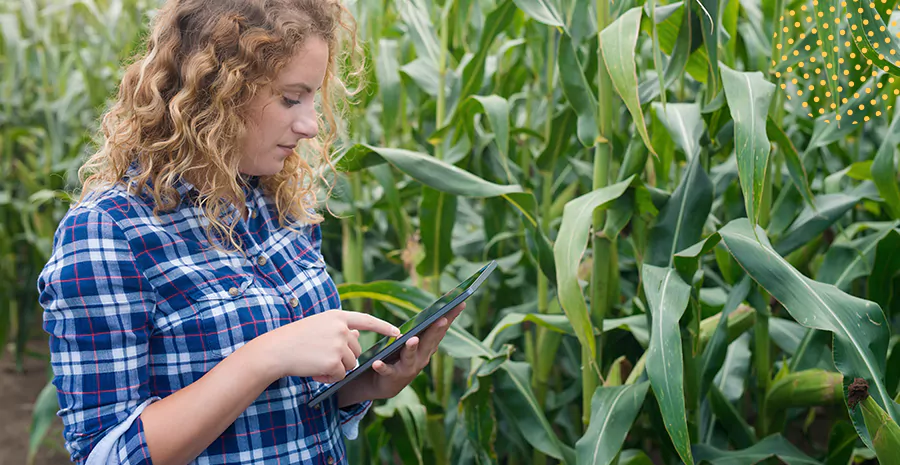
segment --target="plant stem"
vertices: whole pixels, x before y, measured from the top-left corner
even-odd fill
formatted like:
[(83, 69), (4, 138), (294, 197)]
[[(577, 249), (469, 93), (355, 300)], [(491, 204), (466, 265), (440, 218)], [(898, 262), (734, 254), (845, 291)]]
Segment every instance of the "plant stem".
[[(453, 3), (447, 2), (441, 12), (441, 19), (440, 36), (441, 44), (438, 65), (438, 96), (436, 104), (436, 119), (435, 124), (437, 128), (443, 127), (444, 123), (446, 103), (446, 82), (449, 36), (448, 13)], [(453, 359), (446, 355), (438, 353), (433, 357), (432, 370), (436, 399), (446, 412), (452, 380)], [(444, 413), (431, 417), (431, 442), (435, 452), (436, 463), (440, 465), (448, 463), (449, 457), (444, 420)], [(441, 296), (440, 273), (432, 277), (432, 293), (436, 296)], [(435, 159), (443, 159), (444, 140), (435, 145)]]
[[(548, 39), (546, 43), (545, 69), (546, 89), (546, 108), (543, 133), (546, 141), (550, 141), (554, 113), (555, 75), (554, 71), (556, 66), (555, 47), (556, 29), (551, 27), (548, 31)], [(532, 356), (532, 365), (533, 369), (532, 384), (536, 391), (540, 391), (542, 395), (539, 399), (540, 404), (543, 408), (546, 396), (546, 380), (553, 365), (546, 362), (555, 359), (555, 353), (546, 352), (553, 347), (545, 347), (541, 345)], [(552, 203), (554, 167), (550, 167), (548, 171), (542, 172), (541, 221), (541, 228), (548, 232), (550, 220), (549, 216)], [(543, 273), (539, 271), (537, 286), (537, 304), (539, 313), (546, 314), (549, 306), (549, 280)], [(539, 344), (552, 345), (552, 341), (548, 340), (545, 328), (537, 327), (533, 331), (526, 332), (526, 343), (530, 337), (532, 342), (536, 339)], [(532, 460), (533, 464), (546, 464), (546, 456), (535, 449)]]
[[(537, 327), (537, 352), (535, 356), (535, 360), (532, 384), (539, 405), (544, 406), (548, 387), (549, 376), (552, 371), (561, 339), (560, 334), (542, 327)], [(541, 210), (541, 228), (545, 231), (549, 230), (550, 218), (552, 187), (552, 175), (544, 172), (542, 189), (543, 187)], [(550, 301), (548, 279), (543, 273), (538, 274), (538, 313), (548, 313)]]
[[(754, 352), (757, 375), (757, 389), (759, 402), (764, 405), (764, 400), (768, 391), (768, 387), (771, 376), (770, 373), (769, 318), (767, 308), (757, 309), (757, 316), (754, 329), (755, 344), (755, 348)], [(768, 433), (768, 418), (764, 408), (760, 408), (757, 423), (758, 437), (765, 437)]]
[[(616, 246), (616, 238), (603, 236), (602, 232), (606, 217), (605, 212), (599, 211), (593, 214), (593, 232), (592, 241), (593, 261), (590, 285), (590, 296), (591, 319), (600, 331), (596, 339), (597, 354), (589, 354), (582, 350), (583, 401), (582, 420), (584, 429), (587, 429), (590, 419), (590, 402), (594, 391), (599, 382), (599, 375), (595, 369), (602, 367), (602, 356), (603, 338), (602, 323), (608, 312), (613, 294), (618, 295), (618, 289), (613, 289), (611, 285), (614, 281), (609, 278), (614, 273), (612, 260)], [(613, 124), (612, 120), (617, 102), (615, 102), (611, 81), (603, 59), (600, 33), (611, 21), (608, 0), (598, 0), (596, 4), (598, 35), (598, 71), (597, 75), (598, 97), (598, 134), (608, 141), (612, 141)], [(611, 159), (611, 142), (601, 142), (595, 147), (592, 186), (594, 190), (607, 186), (609, 182)], [(594, 357), (598, 362), (596, 367), (592, 366), (590, 361)]]
[(689, 315), (685, 324), (686, 331), (682, 331), (682, 344), (684, 371), (684, 388), (686, 397), (685, 401), (688, 419), (688, 430), (693, 442), (699, 442), (700, 408), (701, 400), (699, 396), (700, 373), (701, 367), (699, 366), (700, 334), (701, 308), (699, 302), (699, 291), (694, 287), (688, 309)]
[[(353, 217), (341, 219), (343, 243), (342, 254), (342, 267), (344, 282), (351, 283), (362, 283), (364, 279), (364, 274), (362, 258), (362, 248), (363, 241), (361, 212), (358, 207), (362, 195), (361, 172), (348, 173), (351, 186), (353, 209)], [(358, 311), (362, 310), (363, 301), (359, 299), (353, 299), (349, 301), (349, 308)]]

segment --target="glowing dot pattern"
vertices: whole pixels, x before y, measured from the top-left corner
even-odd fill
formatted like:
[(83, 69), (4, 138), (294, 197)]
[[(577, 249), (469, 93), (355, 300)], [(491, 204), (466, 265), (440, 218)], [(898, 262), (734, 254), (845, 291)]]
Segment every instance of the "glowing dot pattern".
[[(809, 5), (804, 4), (788, 11), (780, 18), (781, 28), (777, 29), (773, 37), (775, 45), (771, 64), (777, 68), (774, 74), (788, 101), (798, 109), (795, 114), (821, 118), (828, 124), (832, 119), (839, 124), (845, 118), (854, 124), (870, 120), (869, 114), (880, 117), (891, 94), (900, 96), (900, 86), (894, 86), (894, 78), (888, 74), (900, 74), (900, 29), (897, 25), (900, 18), (900, 10), (895, 6), (886, 9), (888, 0), (877, 0), (881, 5), (863, 0), (844, 0), (838, 12), (832, 5), (825, 14), (816, 0), (812, 0)], [(829, 22), (836, 26), (830, 30)], [(879, 31), (879, 37), (875, 38), (875, 31)], [(900, 0), (890, 0), (893, 5)], [(853, 92), (852, 101), (847, 97)]]

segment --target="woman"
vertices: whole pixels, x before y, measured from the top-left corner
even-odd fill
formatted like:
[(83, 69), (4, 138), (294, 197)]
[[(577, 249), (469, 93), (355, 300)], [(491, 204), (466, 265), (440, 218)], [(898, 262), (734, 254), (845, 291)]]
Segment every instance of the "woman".
[[(103, 118), (104, 145), (82, 166), (83, 195), (58, 226), (52, 255), (38, 282), (67, 446), (75, 462), (144, 464), (225, 463), (345, 463), (343, 436), (355, 438), (358, 424), (375, 399), (394, 397), (424, 368), (462, 306), (404, 347), (400, 360), (390, 366), (381, 362), (315, 409), (305, 402), (327, 383), (336, 382), (357, 365), (361, 329), (397, 337), (399, 329), (370, 315), (340, 310), (340, 300), (320, 253), (322, 217), (315, 212), (316, 168), (325, 162), (337, 128), (331, 104), (343, 88), (335, 68), (343, 62), (341, 32), (350, 33), (350, 51), (357, 51), (354, 21), (338, 0), (169, 0), (155, 18), (146, 53), (126, 69), (115, 103)], [(328, 133), (319, 136), (318, 90)]]

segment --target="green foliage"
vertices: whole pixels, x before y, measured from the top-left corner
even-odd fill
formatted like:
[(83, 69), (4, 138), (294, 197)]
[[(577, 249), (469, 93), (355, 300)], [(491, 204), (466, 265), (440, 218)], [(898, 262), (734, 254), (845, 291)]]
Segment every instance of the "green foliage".
[[(400, 323), (491, 258), (501, 265), (453, 326), (431, 365), (400, 396), (376, 405), (359, 440), (347, 442), (354, 463), (666, 463), (756, 463), (774, 457), (788, 463), (841, 463), (873, 456), (896, 430), (900, 350), (896, 288), (900, 284), (897, 108), (855, 110), (881, 92), (900, 91), (889, 71), (897, 67), (870, 48), (845, 64), (832, 54), (820, 61), (840, 70), (873, 59), (875, 74), (826, 114), (808, 119), (806, 104), (851, 87), (844, 75), (798, 97), (785, 71), (849, 38), (871, 44), (898, 31), (880, 31), (888, 12), (869, 10), (843, 23), (858, 26), (846, 36), (827, 37), (824, 24), (847, 13), (837, 1), (806, 2), (820, 29), (801, 38), (800, 29), (783, 32), (781, 15), (805, 2), (520, 0), (350, 1), (369, 60), (368, 89), (346, 110), (348, 135), (334, 159), (339, 171), (324, 230), (323, 250), (346, 306)], [(156, 0), (26, 1), (0, 3), (0, 296), (0, 344), (19, 360), (40, 316), (34, 282), (51, 249), (52, 235), (77, 185), (75, 174), (126, 61), (143, 36)], [(39, 397), (31, 440), (37, 447), (54, 412), (50, 384)], [(866, 379), (872, 396), (863, 409), (847, 408), (849, 381), (857, 377)], [(829, 441), (806, 441), (813, 431), (831, 431)], [(788, 58), (770, 61), (777, 49)]]

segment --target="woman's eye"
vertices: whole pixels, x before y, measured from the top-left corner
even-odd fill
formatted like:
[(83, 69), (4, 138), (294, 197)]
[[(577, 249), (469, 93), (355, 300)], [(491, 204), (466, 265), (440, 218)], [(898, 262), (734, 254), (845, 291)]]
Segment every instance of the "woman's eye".
[(301, 102), (300, 100), (296, 100), (288, 98), (289, 97), (284, 96), (283, 99), (284, 103), (287, 107), (291, 107), (295, 105), (299, 105)]

